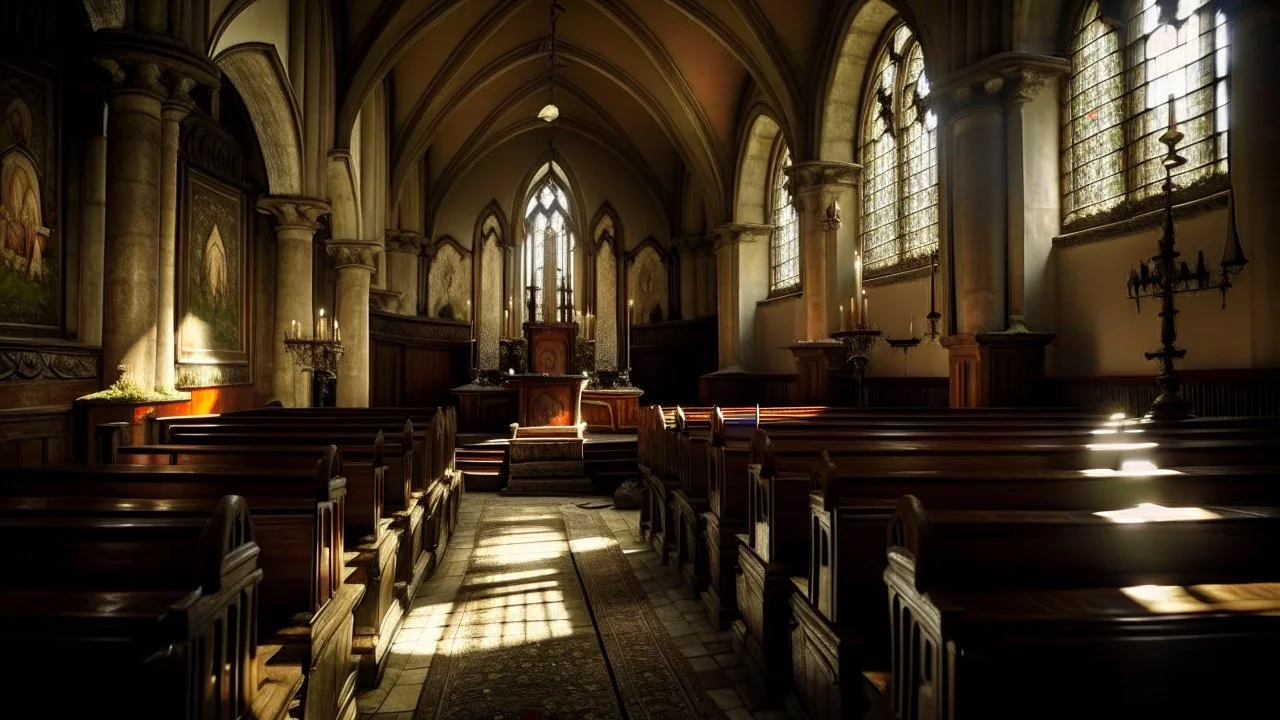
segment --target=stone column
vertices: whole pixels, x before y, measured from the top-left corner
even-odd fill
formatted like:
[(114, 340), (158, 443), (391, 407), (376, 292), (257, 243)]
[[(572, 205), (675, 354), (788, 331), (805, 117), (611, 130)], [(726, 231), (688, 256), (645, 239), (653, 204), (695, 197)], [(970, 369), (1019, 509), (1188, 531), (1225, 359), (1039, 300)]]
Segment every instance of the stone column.
[(188, 94), (195, 84), (191, 78), (178, 74), (171, 74), (168, 83), (170, 94), (162, 106), (161, 125), (161, 169), (157, 315), (157, 338), (155, 384), (158, 389), (173, 390), (175, 378), (176, 340), (175, 336), (178, 181), (178, 159), (182, 121), (192, 109), (193, 103)]
[(1280, 368), (1280, 333), (1275, 328), (1276, 317), (1280, 317), (1280, 249), (1273, 237), (1280, 220), (1280, 178), (1275, 169), (1275, 158), (1280, 156), (1280, 86), (1274, 77), (1280, 32), (1280, 3), (1273, 0), (1244, 0), (1239, 11), (1232, 14), (1231, 56), (1242, 60), (1231, 64), (1230, 156), (1236, 227), (1249, 262), (1241, 279), (1251, 290), (1251, 297), (1227, 300), (1229, 304), (1241, 300), (1250, 304), (1252, 313), (1252, 366)]
[[(789, 192), (798, 215), (804, 315), (804, 325), (797, 340), (824, 340), (838, 325), (830, 311), (831, 300), (836, 288), (836, 232), (839, 228), (838, 201), (850, 197), (859, 177), (860, 167), (852, 163), (824, 161), (794, 163), (787, 171)], [(828, 222), (829, 210), (834, 224)]]
[(371, 276), (375, 266), (376, 255), (382, 249), (378, 244), (355, 241), (330, 241), (328, 248), (338, 274), (335, 315), (339, 324), (344, 351), (338, 363), (337, 391), (336, 404), (340, 407), (368, 407), (370, 394), (369, 383), (369, 300)]
[(87, 140), (85, 151), (84, 192), (84, 206), (82, 210), (82, 242), (80, 256), (80, 339), (85, 345), (97, 346), (102, 344), (103, 318), (104, 245), (105, 237), (107, 144), (105, 135), (94, 135)]
[(763, 275), (758, 283), (742, 282), (743, 275), (749, 277), (752, 269), (758, 274), (762, 265), (767, 268), (768, 242), (757, 242), (768, 238), (773, 229), (772, 225), (744, 224), (728, 224), (714, 230), (717, 270), (717, 294), (716, 298), (719, 338), (719, 365), (721, 371), (742, 371), (750, 365), (754, 357), (756, 303), (767, 296), (768, 277)]
[(1005, 128), (1002, 94), (1005, 82), (999, 75), (956, 87), (952, 93), (954, 108), (948, 127), (950, 131), (951, 204), (958, 329), (964, 335), (1003, 331), (1007, 326), (1006, 296), (1008, 280), (1006, 168), (1005, 153)]
[(291, 408), (310, 405), (309, 388), (304, 376), (286, 350), (283, 341), (294, 319), (300, 324), (303, 337), (311, 337), (315, 327), (312, 311), (312, 246), (319, 219), (330, 212), (329, 204), (321, 200), (301, 197), (276, 196), (263, 198), (258, 203), (258, 210), (272, 216), (276, 222), (276, 272), (274, 280), (274, 331), (272, 335), (273, 379), (272, 396)]
[(398, 313), (408, 315), (416, 315), (418, 306), (418, 257), (422, 242), (422, 234), (409, 230), (388, 230), (386, 236), (386, 257), (385, 262), (388, 289), (400, 293)]
[(105, 233), (103, 347), (104, 381), (111, 382), (118, 378), (117, 366), (126, 366), (131, 379), (148, 391), (154, 386), (157, 334), (159, 233), (160, 229), (159, 207), (161, 183), (161, 110), (167, 92), (161, 82), (163, 70), (156, 62), (103, 60), (101, 64), (112, 74), (115, 85), (109, 99)]

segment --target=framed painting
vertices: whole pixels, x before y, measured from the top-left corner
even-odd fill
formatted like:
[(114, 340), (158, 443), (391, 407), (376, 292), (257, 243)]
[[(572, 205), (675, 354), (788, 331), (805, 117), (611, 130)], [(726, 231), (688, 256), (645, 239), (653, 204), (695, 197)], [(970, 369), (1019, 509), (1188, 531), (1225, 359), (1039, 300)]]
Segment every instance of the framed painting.
[(219, 379), (248, 382), (247, 372), (250, 356), (250, 266), (247, 240), (250, 222), (245, 191), (184, 164), (179, 251), (176, 278), (178, 284), (176, 318), (178, 365), (206, 365), (237, 366), (222, 373), (179, 368), (179, 376), (204, 376), (209, 384), (233, 384)]
[(62, 326), (64, 264), (59, 207), (57, 120), (54, 107), (55, 90), (52, 81), (0, 60), (0, 334), (11, 331), (21, 334), (58, 334)]

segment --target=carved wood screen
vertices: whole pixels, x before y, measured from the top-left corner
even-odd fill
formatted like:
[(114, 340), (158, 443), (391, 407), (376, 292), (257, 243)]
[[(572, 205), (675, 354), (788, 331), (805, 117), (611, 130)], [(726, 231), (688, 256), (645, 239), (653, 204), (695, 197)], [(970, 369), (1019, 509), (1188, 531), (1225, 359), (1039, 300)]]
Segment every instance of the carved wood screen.
[[(506, 264), (509, 247), (505, 235), (506, 220), (495, 199), (479, 215), (473, 236), (475, 285), (473, 295), (476, 312), (477, 366), (481, 369), (496, 370), (500, 364), (500, 340), (510, 332), (509, 327), (514, 308), (514, 300), (509, 299), (505, 289)], [(510, 309), (512, 313), (503, 314)]]
[(619, 368), (620, 343), (619, 330), (619, 249), (623, 246), (622, 225), (612, 206), (606, 202), (601, 206), (591, 224), (594, 256), (592, 264), (592, 286), (594, 294), (592, 327), (589, 331), (594, 332), (596, 368), (600, 370), (611, 370)]
[[(652, 235), (627, 255), (626, 297), (633, 324), (648, 324), (676, 319), (680, 317), (677, 301), (672, 292), (673, 287), (678, 289), (678, 255), (672, 248), (663, 248)], [(634, 300), (634, 310), (629, 304)]]
[(430, 319), (462, 321), (471, 321), (473, 314), (470, 305), (472, 301), (472, 270), (471, 251), (463, 247), (452, 237), (446, 235), (436, 239), (429, 263), (427, 287), (427, 314)]

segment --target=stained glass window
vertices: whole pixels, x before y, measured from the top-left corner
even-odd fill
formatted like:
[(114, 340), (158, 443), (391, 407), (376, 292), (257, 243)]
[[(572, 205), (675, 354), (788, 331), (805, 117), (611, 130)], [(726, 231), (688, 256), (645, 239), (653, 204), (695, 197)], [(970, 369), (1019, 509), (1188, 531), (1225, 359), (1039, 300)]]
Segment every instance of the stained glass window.
[(789, 149), (783, 144), (774, 170), (772, 200), (772, 215), (775, 228), (770, 242), (771, 272), (770, 293), (775, 294), (796, 290), (800, 284), (798, 218), (786, 186), (786, 171), (791, 165)]
[(930, 86), (925, 71), (922, 49), (908, 27), (901, 24), (876, 54), (863, 114), (860, 154), (863, 166), (862, 242), (864, 271), (871, 276), (915, 259), (931, 255), (938, 243), (937, 117), (929, 108)]
[[(545, 268), (549, 258), (555, 265), (552, 281), (557, 287), (562, 279), (573, 288), (573, 256), (575, 239), (570, 227), (568, 198), (555, 170), (549, 166), (544, 169), (529, 196), (526, 209), (525, 225), (527, 234), (524, 250), (525, 285), (541, 287), (536, 315), (532, 320), (543, 321), (543, 304), (547, 292), (555, 292), (554, 287), (547, 288)], [(547, 240), (554, 242), (548, 257)]]
[(1123, 201), (1125, 194), (1123, 108), (1124, 85), (1123, 64), (1119, 34), (1103, 21), (1098, 3), (1092, 1), (1085, 11), (1072, 43), (1072, 65), (1065, 108), (1064, 142), (1067, 148), (1063, 161), (1064, 185), (1066, 189), (1066, 221), (1110, 210)]
[(1064, 115), (1064, 219), (1067, 223), (1111, 210), (1125, 200), (1139, 202), (1160, 194), (1165, 175), (1161, 160), (1168, 150), (1158, 140), (1168, 127), (1168, 110), (1171, 96), (1183, 140), (1177, 151), (1189, 161), (1175, 172), (1175, 183), (1184, 188), (1227, 172), (1228, 120), (1229, 40), (1225, 15), (1209, 0), (1133, 0), (1129, 6), (1127, 37), (1122, 45), (1121, 32), (1105, 24), (1097, 2), (1090, 3), (1082, 16), (1072, 47), (1072, 69)]

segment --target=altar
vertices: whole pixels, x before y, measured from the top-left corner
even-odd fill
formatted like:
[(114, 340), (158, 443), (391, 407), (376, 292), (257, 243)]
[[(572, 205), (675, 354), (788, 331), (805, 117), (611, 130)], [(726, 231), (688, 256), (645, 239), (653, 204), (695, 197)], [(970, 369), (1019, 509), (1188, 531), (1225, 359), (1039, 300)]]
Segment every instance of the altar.
[(582, 375), (522, 374), (509, 376), (504, 386), (515, 391), (517, 398), (518, 415), (517, 423), (521, 426), (544, 426), (567, 427), (580, 425), (582, 418), (582, 403), (583, 393), (589, 378)]

